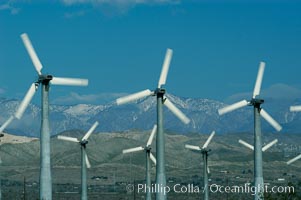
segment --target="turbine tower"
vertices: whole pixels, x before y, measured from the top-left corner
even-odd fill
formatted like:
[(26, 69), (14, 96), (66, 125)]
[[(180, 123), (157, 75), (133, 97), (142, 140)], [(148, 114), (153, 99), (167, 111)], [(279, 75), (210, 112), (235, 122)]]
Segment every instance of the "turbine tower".
[[(156, 96), (157, 100), (157, 127), (156, 150), (156, 156), (157, 160), (156, 171), (156, 185), (162, 188), (166, 187), (165, 163), (165, 144), (164, 140), (163, 117), (163, 104), (175, 115), (184, 123), (187, 124), (190, 122), (190, 119), (185, 116), (170, 100), (165, 97), (166, 90), (162, 87), (165, 85), (170, 63), (172, 56), (172, 49), (167, 49), (167, 50), (160, 77), (157, 88), (153, 91), (147, 89), (137, 93), (123, 97), (117, 99), (116, 101), (117, 105), (125, 104), (145, 97), (152, 96)], [(156, 200), (165, 200), (167, 195), (160, 191), (156, 193)]]
[(87, 175), (86, 168), (90, 168), (91, 166), (86, 151), (86, 146), (88, 143), (88, 139), (93, 132), (95, 130), (99, 123), (96, 121), (84, 136), (80, 140), (76, 138), (72, 137), (64, 136), (59, 135), (57, 138), (61, 140), (69, 141), (72, 142), (79, 143), (81, 147), (81, 200), (87, 200)]
[(142, 151), (144, 150), (146, 154), (146, 200), (151, 200), (151, 166), (150, 161), (151, 159), (156, 166), (156, 159), (151, 152), (151, 146), (155, 133), (156, 133), (157, 125), (155, 124), (153, 128), (149, 138), (145, 147), (142, 146), (123, 150), (123, 154), (135, 152)]
[(19, 107), (16, 112), (14, 118), (20, 119), (25, 111), (30, 102), (34, 95), (40, 85), (42, 85), (42, 96), (41, 102), (42, 106), (41, 113), (41, 120), (40, 143), (40, 199), (47, 200), (52, 200), (52, 190), (51, 171), (50, 148), (50, 141), (49, 118), (49, 95), (50, 83), (54, 85), (82, 86), (87, 86), (89, 80), (85, 79), (63, 78), (55, 77), (49, 74), (42, 74), (41, 70), (43, 67), (26, 33), (21, 35), (21, 37), (26, 49), (29, 55), (38, 74), (38, 78), (30, 87)]
[[(2, 183), (1, 182), (2, 182), (0, 177), (0, 199), (1, 200), (2, 198)], [(0, 166), (2, 166), (2, 160), (0, 156)], [(4, 136), (0, 131), (0, 137), (3, 137)], [(1, 140), (0, 139), (0, 141), (1, 141)]]
[(232, 111), (249, 105), (254, 107), (254, 147), (255, 145), (254, 154), (254, 172), (255, 170), (254, 177), (255, 186), (257, 189), (253, 199), (260, 200), (264, 199), (263, 188), (264, 187), (262, 167), (262, 142), (261, 125), (260, 116), (264, 118), (268, 123), (278, 131), (280, 131), (282, 128), (265, 110), (261, 108), (261, 104), (265, 101), (259, 97), (265, 67), (265, 63), (261, 61), (259, 68), (258, 74), (253, 93), (253, 95), (250, 101), (244, 100), (231, 105), (225, 107), (218, 110), (219, 115), (222, 115)]
[(186, 144), (185, 147), (188, 149), (195, 151), (199, 151), (202, 153), (203, 157), (204, 169), (203, 167), (204, 181), (204, 190), (203, 188), (204, 194), (204, 200), (208, 200), (209, 199), (209, 195), (208, 178), (208, 173), (211, 173), (209, 172), (208, 161), (208, 153), (212, 150), (207, 148), (212, 139), (215, 134), (215, 131), (213, 131), (208, 138), (202, 147), (198, 146), (190, 145)]

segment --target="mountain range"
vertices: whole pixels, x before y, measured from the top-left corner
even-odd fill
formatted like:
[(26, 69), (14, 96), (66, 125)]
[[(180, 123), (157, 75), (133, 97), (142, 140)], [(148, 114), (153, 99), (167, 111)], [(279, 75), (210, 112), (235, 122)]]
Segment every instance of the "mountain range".
[[(145, 98), (134, 103), (118, 106), (113, 102), (102, 105), (83, 104), (69, 105), (50, 105), (50, 119), (51, 135), (55, 135), (63, 131), (74, 129), (86, 130), (96, 121), (100, 122), (97, 131), (104, 132), (121, 132), (133, 130), (150, 130), (156, 121), (156, 98)], [(167, 94), (168, 98), (192, 120), (187, 126), (181, 123), (168, 109), (164, 108), (164, 128), (168, 131), (172, 131), (183, 134), (192, 133), (210, 133), (213, 129), (218, 133), (253, 132), (253, 109), (249, 107), (241, 109), (223, 116), (219, 116), (217, 110), (225, 106), (226, 104), (217, 100), (178, 97), (171, 94)], [(263, 106), (283, 127), (282, 132), (299, 133), (301, 118), (301, 113), (293, 113), (289, 111), (289, 107), (292, 102), (288, 102), (274, 99), (267, 99)], [(35, 104), (30, 104), (23, 116), (22, 119), (13, 121), (6, 131), (14, 134), (35, 137), (39, 137), (41, 110), (40, 106)], [(5, 120), (14, 113), (21, 101), (14, 99), (0, 98), (0, 124), (4, 123)], [(263, 131), (270, 132), (276, 132), (263, 119), (262, 124)], [(295, 100), (294, 104), (301, 104)]]

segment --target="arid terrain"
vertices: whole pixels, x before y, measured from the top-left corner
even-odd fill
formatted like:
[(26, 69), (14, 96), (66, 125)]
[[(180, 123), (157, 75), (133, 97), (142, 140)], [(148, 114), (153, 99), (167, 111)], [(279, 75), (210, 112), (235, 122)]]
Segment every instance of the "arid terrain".
[[(88, 193), (89, 199), (144, 199), (144, 194), (137, 191), (138, 184), (143, 184), (145, 175), (145, 154), (141, 152), (123, 155), (122, 150), (128, 148), (140, 146), (146, 143), (149, 132), (132, 131), (120, 133), (100, 133), (92, 135), (87, 146), (87, 151), (92, 167), (88, 171)], [(6, 134), (3, 138), (0, 153), (2, 161), (1, 169), (2, 191), (2, 199), (38, 199), (39, 189), (39, 140), (35, 138), (18, 137)], [(212, 150), (209, 155), (208, 161), (210, 168), (210, 185), (233, 186), (242, 186), (247, 183), (252, 183), (253, 177), (253, 152), (238, 143), (238, 139), (242, 139), (252, 144), (252, 133), (246, 133), (232, 134), (216, 135), (209, 147)], [(295, 187), (295, 194), (266, 194), (266, 199), (300, 199), (301, 195), (301, 161), (297, 161), (291, 165), (287, 166), (286, 161), (300, 153), (301, 147), (301, 134), (273, 134), (265, 133), (263, 139), (265, 144), (276, 138), (280, 141), (267, 151), (263, 153), (265, 182), (273, 186), (283, 186), (291, 185)], [(184, 148), (184, 144), (202, 145), (208, 136), (195, 134), (182, 135), (166, 133), (166, 156), (167, 160), (166, 169), (168, 186), (172, 187), (177, 184), (185, 187), (192, 185), (202, 189), (203, 174), (202, 157), (199, 153), (190, 151)], [(75, 143), (64, 142), (53, 137), (51, 141), (52, 151), (53, 199), (80, 199), (80, 146)], [(252, 194), (211, 192), (210, 196), (214, 199), (252, 199)], [(169, 199), (202, 199), (202, 191), (198, 192), (169, 193)], [(80, 138), (84, 133), (80, 131), (69, 131), (61, 134)], [(135, 185), (135, 192), (127, 192), (128, 184)], [(155, 167), (153, 164), (152, 171), (153, 182), (155, 179)], [(155, 142), (153, 148), (155, 154)]]

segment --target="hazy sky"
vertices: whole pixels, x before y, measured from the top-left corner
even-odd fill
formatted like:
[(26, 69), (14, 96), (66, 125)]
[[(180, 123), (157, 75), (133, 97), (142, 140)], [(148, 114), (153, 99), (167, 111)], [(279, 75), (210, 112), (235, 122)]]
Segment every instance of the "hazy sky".
[[(184, 0), (65, 0), (58, 1), (13, 0), (0, 2), (0, 97), (13, 98), (22, 98), (37, 75), (20, 38), (20, 33), (27, 32), (44, 67), (42, 72), (51, 74), (55, 76), (88, 78), (91, 82), (87, 88), (53, 86), (51, 93), (52, 103), (66, 104), (73, 103), (91, 103), (95, 104), (114, 99), (123, 93), (131, 93), (148, 88), (154, 89), (157, 85), (166, 49), (171, 47), (174, 51), (166, 86), (167, 92), (184, 97), (206, 98), (224, 101), (231, 101), (253, 90), (259, 62), (263, 60), (267, 63), (263, 83), (266, 95), (285, 96), (292, 98), (301, 98), (301, 1), (262, 1)], [(34, 101), (39, 102), (37, 96)]]

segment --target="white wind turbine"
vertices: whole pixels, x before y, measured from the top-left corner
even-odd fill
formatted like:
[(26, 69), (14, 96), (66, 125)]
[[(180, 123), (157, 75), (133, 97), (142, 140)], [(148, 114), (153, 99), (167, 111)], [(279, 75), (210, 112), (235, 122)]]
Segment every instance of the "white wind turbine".
[(87, 200), (87, 175), (86, 168), (90, 168), (91, 166), (86, 151), (86, 146), (88, 143), (88, 139), (93, 132), (95, 130), (99, 123), (96, 121), (88, 131), (80, 140), (76, 138), (72, 137), (64, 136), (60, 135), (57, 137), (58, 139), (72, 142), (79, 143), (81, 147), (81, 200)]
[[(300, 112), (301, 110), (301, 106), (300, 105), (298, 106), (291, 106), (290, 109), (291, 112)], [(292, 159), (287, 162), (288, 166), (289, 165), (298, 160), (301, 158), (301, 154)]]
[[(19, 106), (14, 116), (15, 118), (20, 119), (25, 111), (30, 102), (37, 90), (40, 85), (42, 85), (42, 96), (41, 105), (42, 103), (41, 118), (40, 147), (40, 199), (47, 200), (52, 200), (52, 190), (51, 171), (50, 148), (50, 141), (49, 118), (49, 95), (50, 83), (53, 85), (83, 86), (88, 86), (88, 79), (63, 78), (55, 77), (49, 74), (42, 74), (41, 70), (43, 67), (28, 37), (26, 33), (21, 35), (22, 40), (36, 70), (38, 74), (38, 79), (33, 83), (31, 85), (23, 100)], [(8, 121), (9, 123), (12, 119), (12, 116)]]
[[(154, 126), (151, 133), (149, 138), (145, 147), (141, 146), (133, 148), (123, 150), (123, 154), (135, 152), (141, 151), (145, 151), (146, 155), (146, 188), (151, 188), (151, 165), (150, 161), (151, 159), (156, 166), (156, 159), (152, 153), (151, 152), (151, 146), (154, 136), (156, 133), (157, 129), (157, 125), (154, 125)], [(146, 200), (151, 200), (151, 192), (150, 190), (146, 190)]]
[(259, 97), (260, 93), (263, 76), (265, 67), (265, 63), (261, 61), (252, 97), (250, 101), (244, 100), (231, 105), (225, 107), (218, 110), (219, 116), (235, 110), (249, 105), (254, 107), (254, 143), (255, 147), (254, 154), (254, 167), (255, 175), (254, 173), (255, 185), (257, 190), (254, 196), (254, 200), (263, 200), (263, 188), (264, 184), (263, 180), (262, 163), (262, 142), (261, 125), (260, 116), (264, 118), (268, 123), (278, 131), (280, 131), (282, 128), (265, 110), (261, 108), (261, 104), (265, 101)]
[[(166, 98), (165, 94), (166, 90), (162, 87), (165, 85), (170, 63), (172, 56), (172, 49), (167, 49), (167, 50), (160, 77), (157, 88), (153, 91), (147, 89), (140, 92), (136, 93), (123, 97), (117, 99), (116, 101), (117, 105), (121, 105), (143, 98), (151, 96), (156, 96), (157, 100), (157, 127), (156, 150), (157, 163), (156, 168), (156, 184), (162, 186), (163, 189), (166, 185), (165, 164), (165, 148), (163, 122), (163, 104), (175, 115), (184, 123), (187, 124), (190, 122), (190, 119), (185, 116), (185, 114), (180, 111), (170, 100)], [(166, 194), (160, 191), (156, 193), (156, 200), (166, 200)]]
[(212, 150), (207, 148), (212, 139), (215, 134), (215, 131), (213, 131), (208, 138), (202, 147), (198, 146), (190, 145), (186, 144), (185, 147), (188, 149), (195, 151), (199, 151), (202, 153), (203, 157), (203, 162), (204, 170), (203, 168), (204, 180), (204, 190), (203, 188), (204, 194), (204, 200), (208, 200), (209, 199), (209, 195), (208, 178), (208, 173), (210, 173), (208, 165), (208, 152)]

